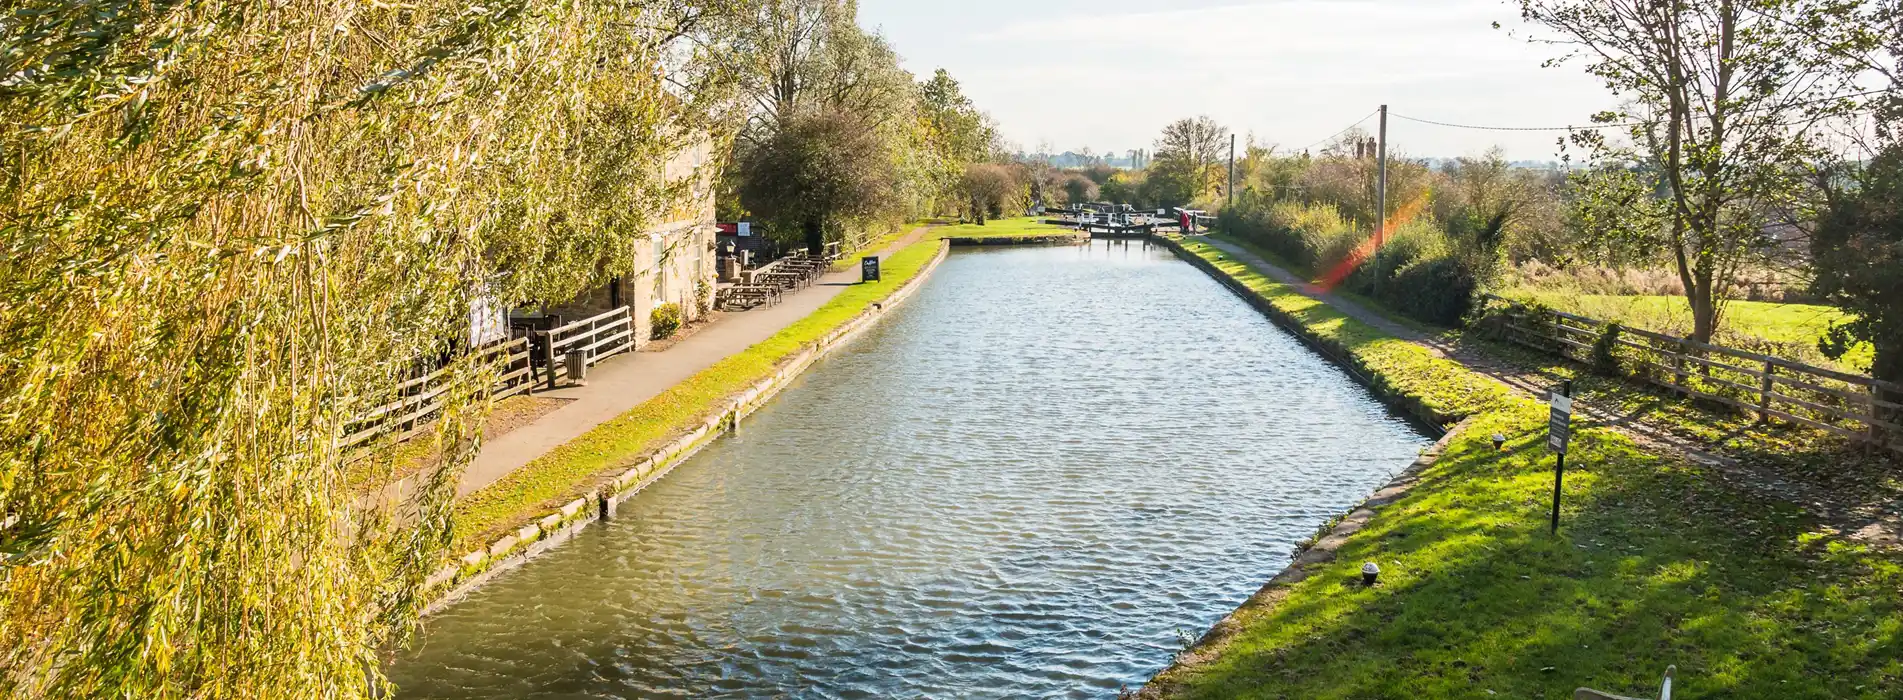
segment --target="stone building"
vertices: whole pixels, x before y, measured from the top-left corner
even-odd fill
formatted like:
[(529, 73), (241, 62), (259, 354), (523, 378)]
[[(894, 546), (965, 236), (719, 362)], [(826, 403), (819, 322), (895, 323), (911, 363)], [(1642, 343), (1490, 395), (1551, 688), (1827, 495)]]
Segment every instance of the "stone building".
[(603, 313), (623, 304), (630, 307), (638, 346), (646, 344), (651, 335), (651, 313), (662, 304), (679, 304), (686, 320), (698, 319), (711, 304), (716, 274), (715, 259), (716, 224), (714, 194), (713, 142), (704, 140), (682, 150), (666, 164), (666, 176), (673, 182), (692, 179), (691, 194), (680, 207), (659, 218), (664, 219), (640, 237), (645, 240), (637, 246), (634, 273), (624, 277), (603, 280), (601, 285), (584, 296), (548, 310), (567, 322)]

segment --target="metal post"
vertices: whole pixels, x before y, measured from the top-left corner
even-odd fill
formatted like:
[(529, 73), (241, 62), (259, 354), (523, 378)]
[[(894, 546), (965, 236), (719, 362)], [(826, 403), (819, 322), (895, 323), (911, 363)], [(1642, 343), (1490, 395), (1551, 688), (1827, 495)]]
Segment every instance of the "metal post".
[(1228, 175), (1227, 196), (1227, 203), (1233, 205), (1236, 180), (1235, 176), (1236, 162), (1236, 135), (1232, 132), (1230, 146)]
[[(1550, 532), (1556, 534), (1559, 526), (1560, 512), (1566, 451), (1562, 450), (1556, 456), (1555, 481), (1551, 514)], [(1572, 382), (1568, 380), (1561, 383), (1561, 395), (1568, 397), (1573, 396)]]
[(1388, 105), (1382, 104), (1379, 109), (1378, 175), (1377, 194), (1378, 206), (1375, 239), (1374, 258), (1376, 275), (1374, 279), (1377, 292), (1380, 284), (1379, 270), (1379, 261), (1385, 242), (1385, 229), (1388, 214), (1387, 199), (1387, 164), (1388, 140), (1387, 136), (1388, 114)]

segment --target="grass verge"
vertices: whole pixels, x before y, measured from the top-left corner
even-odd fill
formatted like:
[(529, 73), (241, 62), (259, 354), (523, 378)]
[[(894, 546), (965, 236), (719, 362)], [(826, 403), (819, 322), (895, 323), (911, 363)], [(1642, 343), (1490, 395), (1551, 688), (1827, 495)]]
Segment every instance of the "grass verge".
[(941, 243), (935, 239), (914, 243), (885, 261), (882, 281), (851, 286), (816, 311), (744, 351), (724, 359), (618, 417), (565, 444), (458, 503), (454, 514), (459, 552), (484, 543), (531, 517), (540, 516), (593, 487), (595, 481), (655, 450), (722, 407), (725, 399), (774, 373), (782, 361), (879, 302), (917, 276), (937, 254)]
[(1438, 356), (1425, 347), (1393, 337), (1326, 304), (1302, 295), (1298, 290), (1268, 278), (1255, 269), (1200, 241), (1188, 240), (1177, 244), (1260, 297), (1278, 314), (1299, 326), (1311, 339), (1344, 355), (1379, 391), (1417, 407), (1416, 415), (1443, 425), (1507, 404), (1513, 397), (1508, 388), (1472, 372), (1456, 362)]
[(1019, 217), (1013, 218), (991, 220), (984, 225), (968, 224), (941, 227), (934, 230), (931, 234), (938, 238), (950, 239), (955, 238), (967, 239), (1010, 238), (1063, 235), (1077, 233), (1072, 229), (1043, 223), (1040, 217)]
[[(1386, 507), (1298, 583), (1261, 593), (1233, 616), (1239, 630), (1212, 648), (1202, 648), (1152, 681), (1145, 695), (1202, 698), (1566, 698), (1579, 685), (1633, 695), (1655, 687), (1667, 664), (1679, 666), (1678, 698), (1885, 698), (1903, 686), (1903, 567), (1895, 554), (1850, 543), (1793, 504), (1750, 495), (1703, 468), (1647, 453), (1616, 432), (1596, 427), (1577, 432), (1568, 466), (1562, 529), (1556, 537), (1546, 532), (1554, 461), (1544, 448), (1544, 407), (1512, 397), (1476, 405), (1466, 384), (1484, 379), (1455, 365), (1455, 372), (1392, 347), (1396, 341), (1269, 282), (1211, 248), (1185, 245), (1191, 252), (1290, 310), (1309, 332), (1339, 338), (1378, 379), (1429, 404), (1473, 407), (1473, 419), (1408, 493)], [(1379, 562), (1382, 584), (1360, 586), (1360, 565)], [(1494, 451), (1489, 437), (1507, 436), (1506, 450)]]

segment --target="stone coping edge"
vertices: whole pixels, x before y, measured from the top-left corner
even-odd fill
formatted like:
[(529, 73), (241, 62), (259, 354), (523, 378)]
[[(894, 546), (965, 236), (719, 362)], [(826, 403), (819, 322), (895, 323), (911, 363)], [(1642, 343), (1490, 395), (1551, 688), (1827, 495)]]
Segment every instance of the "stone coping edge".
[(737, 431), (740, 422), (766, 404), (817, 361), (853, 340), (912, 297), (924, 285), (949, 254), (950, 242), (941, 242), (937, 254), (906, 284), (780, 363), (779, 368), (771, 375), (728, 397), (724, 406), (678, 439), (631, 462), (629, 467), (590, 494), (572, 500), (559, 509), (525, 522), (512, 533), (466, 554), (432, 574), (424, 583), (424, 597), (432, 602), (424, 609), (425, 616), (444, 610), (500, 574), (516, 568), (573, 538), (577, 533), (600, 520), (614, 518), (618, 505), (663, 477), (723, 434)]

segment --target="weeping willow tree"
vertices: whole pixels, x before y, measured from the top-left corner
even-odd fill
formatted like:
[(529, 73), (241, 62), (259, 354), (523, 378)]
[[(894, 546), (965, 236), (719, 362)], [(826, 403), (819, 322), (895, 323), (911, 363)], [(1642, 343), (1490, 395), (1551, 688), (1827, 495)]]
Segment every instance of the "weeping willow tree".
[(454, 479), (476, 450), (493, 368), (469, 359), (451, 361), (449, 402), (433, 434), (448, 463), (422, 495), (398, 508), (365, 496), (353, 474), (391, 469), (384, 456), (347, 460), (336, 445), (351, 416), (390, 399), (391, 387), (423, 358), (459, 357), (475, 296), (507, 303), (571, 297), (606, 275), (628, 273), (648, 215), (677, 206), (683, 188), (662, 178), (666, 156), (718, 116), (714, 74), (696, 69), (694, 25), (723, 8), (686, 0), (516, 0), (512, 2), (307, 0), (15, 0), (0, 22), (0, 482), (0, 695), (8, 697), (363, 697), (384, 693), (378, 655), (413, 632), (424, 576), (444, 560)]

